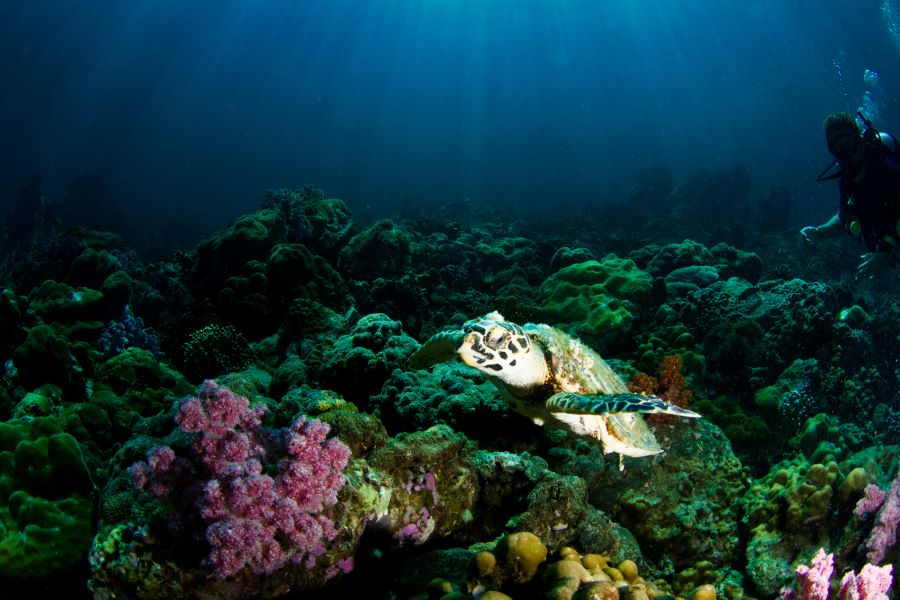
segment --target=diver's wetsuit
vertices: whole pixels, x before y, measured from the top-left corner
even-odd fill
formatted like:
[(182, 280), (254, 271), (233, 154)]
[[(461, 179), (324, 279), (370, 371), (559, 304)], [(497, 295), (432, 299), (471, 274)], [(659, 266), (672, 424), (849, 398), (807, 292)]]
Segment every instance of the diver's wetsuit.
[[(896, 153), (873, 148), (871, 152), (877, 152), (859, 172), (842, 174), (839, 181), (840, 198), (839, 215), (844, 226), (852, 233), (861, 237), (869, 251), (890, 253), (894, 262), (900, 257), (900, 230), (900, 156)], [(854, 231), (854, 223), (858, 223), (858, 233)]]

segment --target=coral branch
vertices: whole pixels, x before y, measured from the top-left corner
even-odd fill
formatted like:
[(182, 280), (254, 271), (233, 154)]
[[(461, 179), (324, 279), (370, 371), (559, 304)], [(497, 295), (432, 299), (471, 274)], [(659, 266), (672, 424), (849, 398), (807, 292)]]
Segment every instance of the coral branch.
[[(255, 573), (271, 573), (291, 561), (312, 566), (324, 550), (323, 543), (336, 535), (335, 524), (321, 512), (335, 503), (343, 482), (343, 471), (349, 459), (349, 448), (339, 441), (326, 439), (329, 425), (314, 419), (299, 418), (290, 428), (273, 432), (262, 430), (261, 420), (265, 413), (264, 407), (251, 408), (247, 399), (206, 380), (197, 397), (183, 400), (176, 421), (183, 431), (198, 434), (192, 445), (202, 467), (199, 481), (190, 481), (190, 464), (167, 447), (152, 449), (146, 462), (138, 463), (131, 469), (136, 486), (175, 504), (177, 489), (203, 489), (194, 505), (206, 526), (205, 536), (211, 548), (209, 560), (218, 578), (226, 578), (249, 566)], [(279, 457), (276, 474), (274, 478), (264, 473), (265, 460), (276, 451)], [(263, 439), (274, 449), (263, 448)]]
[[(639, 373), (633, 377), (628, 388), (633, 392), (654, 395), (671, 404), (686, 408), (693, 393), (686, 387), (686, 381), (682, 374), (683, 361), (680, 355), (666, 355), (661, 359), (658, 369), (658, 378), (643, 373)], [(657, 423), (674, 423), (679, 419), (671, 415), (661, 414), (647, 415), (648, 420)]]
[[(796, 568), (796, 589), (784, 588), (781, 592), (781, 600), (828, 600), (831, 576), (833, 571), (833, 555), (825, 553), (824, 549), (820, 548), (809, 566), (801, 565)], [(867, 563), (858, 575), (852, 570), (845, 574), (840, 583), (838, 600), (888, 600), (887, 592), (892, 584), (892, 565), (880, 567)]]

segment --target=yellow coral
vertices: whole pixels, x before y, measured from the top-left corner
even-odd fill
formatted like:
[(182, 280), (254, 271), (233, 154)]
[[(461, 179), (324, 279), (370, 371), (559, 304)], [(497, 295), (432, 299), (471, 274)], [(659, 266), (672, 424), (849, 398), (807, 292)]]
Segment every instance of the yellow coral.
[(839, 488), (839, 497), (842, 504), (846, 504), (850, 499), (863, 491), (868, 482), (868, 479), (864, 468), (858, 467), (850, 471)]
[(827, 481), (828, 472), (824, 464), (813, 464), (810, 468), (807, 474), (807, 479), (817, 488), (824, 486)]
[(593, 600), (619, 600), (620, 596), (619, 589), (613, 582), (605, 581), (595, 581), (584, 584), (579, 590), (576, 597)]
[(319, 414), (333, 410), (338, 410), (348, 412), (357, 412), (356, 406), (335, 393), (328, 391), (323, 391), (320, 396), (316, 401), (313, 407), (310, 409), (313, 414)]
[(492, 573), (496, 566), (496, 557), (491, 552), (485, 551), (481, 551), (476, 554), (472, 562), (473, 569), (475, 574), (480, 577), (485, 577)]
[(585, 554), (581, 560), (584, 567), (590, 571), (594, 571), (601, 570), (609, 566), (608, 563), (608, 557), (600, 554)]
[(437, 600), (445, 598), (449, 594), (454, 593), (453, 585), (449, 580), (442, 578), (436, 578), (430, 581), (426, 587), (426, 591), (430, 600)]
[(631, 560), (624, 560), (618, 564), (618, 570), (622, 575), (626, 581), (632, 584), (634, 583), (638, 576), (638, 568), (636, 563)]
[(583, 582), (590, 581), (591, 575), (580, 563), (574, 560), (561, 560), (548, 566), (544, 574), (544, 580), (553, 586), (547, 595), (547, 600), (570, 600), (575, 592)]
[(572, 560), (580, 562), (581, 558), (578, 552), (574, 548), (566, 546), (560, 549), (559, 553), (562, 560)]
[(511, 580), (521, 584), (530, 581), (536, 572), (538, 567), (547, 558), (547, 549), (538, 537), (530, 532), (519, 532), (505, 536), (499, 541), (495, 550), (496, 554), (510, 570)]
[(713, 583), (717, 581), (717, 573), (715, 565), (709, 561), (700, 561), (693, 565), (683, 570), (676, 575), (675, 580), (675, 589), (679, 595), (689, 596), (709, 584), (711, 588)]
[(552, 582), (564, 579), (574, 579), (580, 583), (591, 580), (591, 575), (580, 563), (569, 560), (561, 560), (548, 566), (544, 576), (547, 581)]
[(716, 600), (716, 591), (714, 585), (706, 584), (698, 587), (690, 592), (687, 597), (687, 600)]
[(830, 509), (830, 502), (835, 490), (835, 484), (840, 476), (838, 464), (831, 460), (822, 463), (808, 464), (802, 456), (791, 461), (787, 461), (753, 486), (749, 495), (751, 499), (747, 506), (747, 518), (750, 529), (757, 530), (761, 525), (765, 531), (775, 532), (782, 530), (791, 532), (802, 531), (810, 522), (825, 517)]
[(494, 590), (489, 590), (478, 597), (482, 600), (512, 600), (512, 598), (504, 593)]

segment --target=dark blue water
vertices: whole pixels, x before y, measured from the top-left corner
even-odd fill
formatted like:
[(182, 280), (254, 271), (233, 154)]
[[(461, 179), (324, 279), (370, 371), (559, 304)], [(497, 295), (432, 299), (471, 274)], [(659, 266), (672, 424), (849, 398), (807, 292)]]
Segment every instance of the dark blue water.
[[(858, 108), (869, 90), (880, 127), (899, 131), (900, 52), (890, 34), (897, 0), (643, 1), (555, 0), (302, 0), (298, 1), (202, 0), (3, 0), (0, 4), (0, 199), (4, 215), (12, 204), (18, 187), (30, 173), (42, 172), (49, 196), (87, 207), (99, 196), (138, 230), (177, 226), (201, 235), (256, 207), (265, 189), (312, 184), (346, 201), (357, 215), (381, 215), (466, 197), (480, 203), (537, 206), (550, 201), (576, 204), (623, 200), (640, 171), (656, 160), (668, 164), (677, 182), (699, 171), (746, 165), (753, 178), (753, 196), (774, 185), (791, 185), (809, 220), (820, 220), (835, 210), (834, 188), (812, 183), (827, 161), (820, 124), (828, 112)], [(864, 83), (866, 68), (879, 74), (877, 86)]]

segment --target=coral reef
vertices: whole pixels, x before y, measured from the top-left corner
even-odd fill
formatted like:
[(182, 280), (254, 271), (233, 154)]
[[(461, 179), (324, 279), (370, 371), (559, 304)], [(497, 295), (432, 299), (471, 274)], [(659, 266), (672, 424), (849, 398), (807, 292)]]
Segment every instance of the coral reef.
[[(22, 188), (0, 271), (0, 573), (6, 594), (130, 599), (361, 596), (377, 598), (664, 598), (749, 600), (784, 595), (797, 598), (886, 597), (888, 566), (896, 563), (900, 459), (898, 302), (891, 283), (850, 282), (828, 264), (797, 255), (774, 210), (752, 236), (746, 170), (700, 174), (679, 184), (662, 164), (644, 172), (631, 197), (656, 207), (650, 216), (624, 205), (621, 214), (596, 221), (544, 213), (503, 219), (471, 202), (451, 202), (429, 214), (356, 225), (346, 204), (311, 187), (267, 192), (260, 207), (195, 245), (145, 263), (114, 233), (58, 228), (38, 177)], [(648, 458), (605, 456), (596, 440), (540, 426), (514, 410), (486, 376), (454, 362), (414, 371), (408, 359), (433, 335), (495, 310), (515, 323), (546, 323), (579, 337), (638, 393), (654, 395), (703, 415), (689, 424), (652, 415), (646, 419), (663, 452)], [(770, 190), (770, 203), (784, 197), (784, 190)]]

